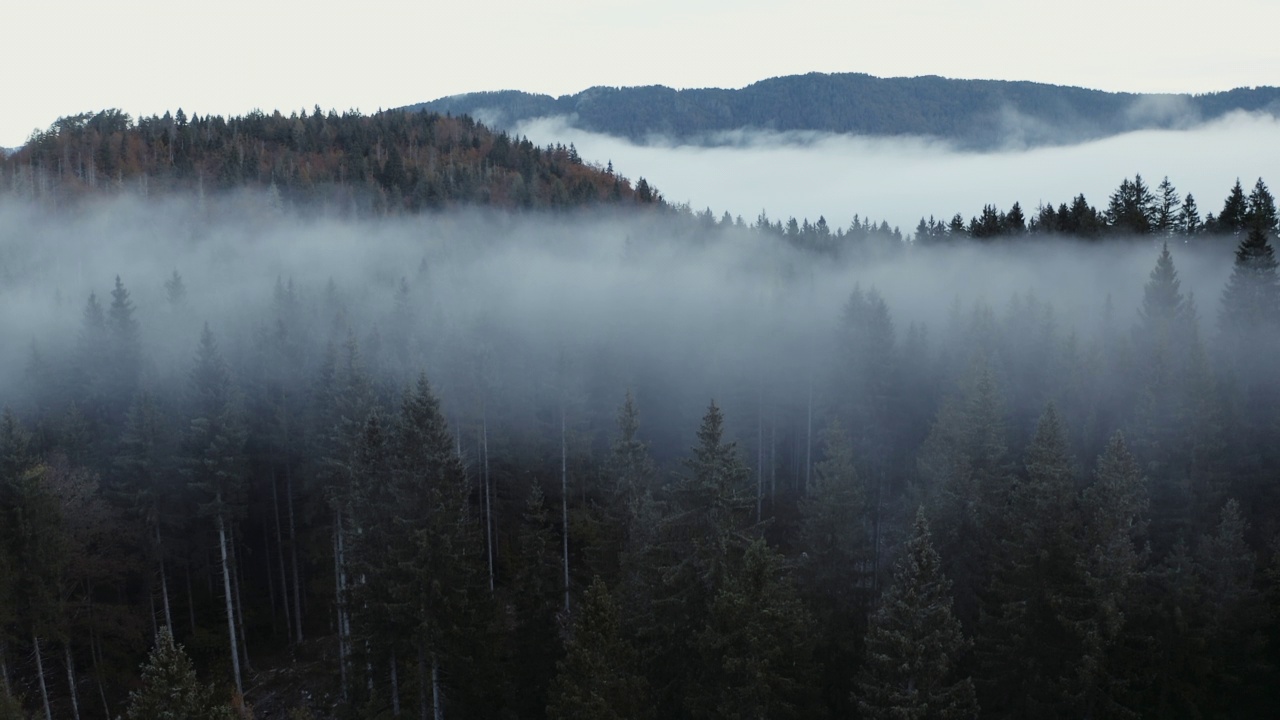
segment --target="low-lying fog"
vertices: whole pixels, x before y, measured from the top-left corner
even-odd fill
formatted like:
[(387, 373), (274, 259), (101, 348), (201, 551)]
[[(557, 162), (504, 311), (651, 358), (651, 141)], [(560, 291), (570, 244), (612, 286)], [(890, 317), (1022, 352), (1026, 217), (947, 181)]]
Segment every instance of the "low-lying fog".
[[(311, 220), (275, 210), (261, 197), (222, 200), (105, 201), (53, 216), (33, 206), (0, 201), (0, 404), (21, 404), (34, 343), (43, 364), (75, 353), (90, 292), (107, 308), (117, 274), (132, 296), (146, 357), (143, 382), (183, 383), (203, 324), (207, 320), (235, 368), (250, 368), (278, 317), (277, 282), (293, 283), (300, 309), (290, 331), (305, 352), (301, 363), (289, 369), (301, 382), (318, 364), (325, 345), (355, 337), (374, 372), (396, 388), (425, 368), (452, 412), (474, 401), (477, 383), (496, 397), (554, 393), (567, 361), (570, 380), (605, 425), (626, 389), (658, 389), (673, 401), (671, 433), (690, 431), (711, 396), (731, 410), (741, 389), (787, 378), (799, 388), (837, 334), (842, 310), (855, 286), (884, 294), (900, 342), (911, 323), (924, 323), (931, 339), (954, 337), (957, 299), (967, 319), (975, 303), (985, 303), (1003, 317), (1014, 294), (1029, 292), (1053, 306), (1060, 337), (1077, 331), (1084, 346), (1095, 338), (1109, 295), (1117, 328), (1130, 328), (1158, 251), (1152, 242), (1027, 241), (1021, 245), (912, 249), (875, 262), (838, 262), (793, 250), (776, 237), (745, 230), (694, 235), (690, 225), (650, 213), (631, 216), (520, 216), (459, 213), (377, 221)], [(1195, 291), (1208, 337), (1232, 258), (1230, 243), (1209, 243), (1173, 249), (1184, 291)], [(177, 270), (188, 292), (179, 306), (167, 301), (165, 284)]]
[(1269, 178), (1280, 165), (1280, 121), (1269, 115), (1238, 113), (1194, 129), (1141, 131), (1072, 146), (1020, 149), (1014, 132), (1009, 150), (993, 153), (959, 152), (941, 142), (919, 138), (887, 139), (808, 133), (747, 132), (716, 136), (714, 147), (674, 145), (658, 137), (642, 145), (569, 127), (562, 119), (550, 118), (524, 123), (514, 130), (538, 144), (573, 143), (584, 158), (604, 164), (608, 160), (629, 177), (643, 176), (659, 188), (669, 202), (688, 203), (697, 212), (709, 206), (719, 217), (725, 210), (751, 223), (764, 208), (772, 219), (825, 217), (833, 227), (847, 226), (855, 213), (911, 231), (922, 216), (946, 220), (959, 211), (968, 220), (989, 203), (1006, 210), (1017, 200), (1029, 218), (1040, 203), (1069, 203), (1079, 192), (1101, 210), (1122, 179), (1140, 173), (1153, 189), (1167, 175), (1181, 194), (1193, 193), (1202, 213), (1217, 212), (1238, 176), (1247, 189), (1257, 177)]

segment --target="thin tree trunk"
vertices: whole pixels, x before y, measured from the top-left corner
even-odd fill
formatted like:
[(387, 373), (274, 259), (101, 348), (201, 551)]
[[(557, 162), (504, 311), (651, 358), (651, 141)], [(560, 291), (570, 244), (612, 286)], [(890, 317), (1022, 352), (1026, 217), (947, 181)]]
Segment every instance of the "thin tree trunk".
[(487, 439), (487, 415), (482, 411), (482, 447), (484, 458), (483, 470), (484, 480), (484, 498), (485, 502), (489, 587), (491, 594), (494, 590), (494, 558), (493, 537), (492, 504), (490, 485), (489, 458)]
[(775, 507), (776, 498), (777, 462), (776, 456), (777, 448), (777, 425), (776, 408), (771, 415), (771, 426), (769, 452), (770, 486), (771, 512), (776, 512)]
[(273, 472), (272, 479), (273, 505), (274, 512), (278, 560), (280, 575), (280, 592), (288, 638), (291, 644), (294, 640), (293, 627), (289, 604), (288, 581), (284, 556), (282, 525), (275, 476)]
[(7, 644), (2, 640), (0, 640), (0, 688), (2, 688), (6, 698), (11, 698), (12, 694), (7, 663)]
[[(243, 699), (243, 686), (241, 676), (239, 650), (237, 646), (236, 624), (231, 583), (231, 571), (228, 561), (227, 536), (223, 514), (219, 512), (217, 516), (217, 527), (219, 536), (221, 560), (223, 573), (223, 586), (226, 615), (228, 626), (233, 673), (237, 695)], [(217, 505), (221, 507), (221, 495), (219, 492), (216, 497)]]
[(562, 401), (561, 426), (562, 454), (562, 519), (563, 553), (564, 609), (568, 614), (570, 603), (570, 578), (569, 555), (569, 528), (567, 506), (568, 491), (567, 486), (567, 449), (566, 412)]
[(417, 650), (418, 654), (418, 680), (419, 694), (420, 720), (429, 720), (429, 715), (426, 657), (426, 652), (423, 644), (419, 642)]
[(148, 589), (149, 615), (151, 622), (153, 634), (153, 643), (158, 639), (158, 632), (159, 628), (156, 619), (156, 608), (154, 594), (154, 585), (149, 582)]
[(433, 716), (434, 720), (443, 720), (442, 703), (442, 696), (439, 678), (439, 666), (438, 659), (435, 653), (432, 653), (431, 660), (431, 680), (432, 686)]
[[(273, 638), (278, 632), (279, 613), (277, 607), (277, 597), (274, 574), (271, 564), (270, 532), (264, 526), (263, 539), (264, 560), (266, 567), (266, 575), (268, 580), (269, 602), (271, 609), (271, 630)], [(291, 635), (291, 625), (286, 618), (286, 632)]]
[(74, 668), (74, 664), (69, 643), (64, 643), (64, 650), (65, 662), (67, 673), (74, 720), (80, 720), (78, 700), (77, 685)]
[(190, 625), (192, 636), (194, 636), (196, 632), (195, 600), (191, 576), (191, 569), (189, 561), (185, 566), (185, 573), (186, 585), (188, 596), (188, 605), (190, 620)]
[(44, 671), (39, 638), (33, 633), (32, 637), (33, 641), (35, 657), (37, 665), (39, 685), (43, 702), (45, 712), (46, 720), (52, 720), (52, 716)]
[(298, 559), (293, 496), (292, 487), (292, 474), (286, 465), (286, 497), (289, 520), (290, 547), (293, 579), (295, 633), (296, 642), (301, 643), (303, 639), (303, 613)]
[(812, 456), (813, 408), (813, 384), (812, 377), (809, 378), (809, 385), (807, 411), (806, 450), (804, 484), (804, 495), (808, 495), (811, 479)]
[(96, 639), (96, 634), (91, 625), (90, 636), (90, 646), (92, 666), (92, 670), (98, 690), (104, 713), (104, 717), (108, 718), (112, 717), (105, 692), (105, 688), (102, 681), (102, 676), (100, 668), (101, 664), (101, 657), (100, 642)]
[(400, 717), (401, 711), (398, 678), (398, 671), (397, 656), (393, 650), (390, 657), (390, 681), (393, 716)]
[(241, 581), (241, 569), (239, 565), (236, 550), (236, 535), (233, 530), (231, 537), (231, 555), (233, 590), (235, 594), (235, 605), (237, 625), (240, 638), (240, 647), (243, 657), (243, 666), (246, 672), (253, 673), (247, 649), (246, 633), (244, 628), (242, 595), (240, 591)]
[(762, 519), (763, 481), (764, 452), (763, 441), (763, 399), (761, 390), (758, 394), (757, 425), (757, 491), (756, 522), (760, 523)]
[(165, 625), (172, 631), (173, 625), (172, 620), (170, 599), (167, 584), (167, 576), (159, 526), (158, 523), (155, 528), (156, 542), (156, 550), (160, 573)]
[(342, 565), (341, 531), (341, 512), (335, 508), (334, 515), (333, 547), (334, 555), (336, 627), (339, 645), (340, 687), (340, 695), (344, 702), (347, 700), (347, 667), (346, 658), (347, 650), (343, 619)]

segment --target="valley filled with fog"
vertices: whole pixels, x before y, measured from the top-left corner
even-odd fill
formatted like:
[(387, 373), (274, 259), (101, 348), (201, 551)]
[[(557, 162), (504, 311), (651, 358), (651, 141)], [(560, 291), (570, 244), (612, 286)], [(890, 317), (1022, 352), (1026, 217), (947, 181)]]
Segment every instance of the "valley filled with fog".
[(537, 143), (573, 143), (584, 158), (648, 177), (672, 203), (688, 203), (695, 213), (709, 206), (717, 217), (726, 211), (751, 223), (764, 209), (772, 219), (825, 217), (832, 227), (847, 226), (854, 213), (910, 231), (923, 216), (945, 221), (958, 212), (967, 220), (988, 203), (1005, 209), (1017, 201), (1031, 215), (1040, 203), (1057, 205), (1081, 194), (1100, 208), (1121, 179), (1140, 173), (1153, 187), (1166, 175), (1183, 194), (1190, 192), (1201, 201), (1203, 211), (1214, 211), (1237, 177), (1247, 185), (1257, 178), (1272, 176), (1280, 165), (1280, 121), (1268, 114), (1237, 113), (1214, 122), (1184, 130), (1153, 130), (1128, 133), (1097, 141), (1053, 147), (1022, 148), (1014, 119), (1006, 149), (998, 152), (957, 151), (941, 141), (915, 137), (889, 139), (815, 133), (777, 133), (743, 131), (707, 137), (707, 144), (674, 144), (658, 136), (643, 144), (576, 129), (556, 117), (524, 122), (513, 129)]

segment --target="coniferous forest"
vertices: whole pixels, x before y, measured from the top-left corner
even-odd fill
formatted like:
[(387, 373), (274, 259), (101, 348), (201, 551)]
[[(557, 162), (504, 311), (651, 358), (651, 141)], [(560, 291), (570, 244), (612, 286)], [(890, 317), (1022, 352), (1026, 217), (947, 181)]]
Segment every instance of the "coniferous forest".
[(926, 220), (909, 236), (880, 222), (745, 221), (667, 204), (654, 188), (581, 160), (572, 148), (538, 148), (462, 118), (391, 113), (368, 117), (317, 113), (288, 117), (127, 119), (106, 113), (63, 121), (0, 165), (0, 718), (1134, 718), (1270, 717), (1280, 699), (1280, 381), (1280, 281), (1273, 249), (1277, 209), (1265, 182), (1231, 187), (1220, 212), (1205, 214), (1172, 186), (1125, 178), (1102, 211), (1085, 201)]

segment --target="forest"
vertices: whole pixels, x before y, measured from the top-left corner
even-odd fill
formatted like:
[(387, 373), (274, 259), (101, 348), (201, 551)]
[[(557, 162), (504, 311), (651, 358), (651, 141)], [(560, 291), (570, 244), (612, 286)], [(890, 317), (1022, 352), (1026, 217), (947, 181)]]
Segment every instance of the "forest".
[[(1269, 717), (1280, 687), (1280, 517), (1276, 516), (1280, 385), (1271, 366), (1280, 341), (1275, 204), (1264, 181), (1232, 187), (1221, 212), (1201, 218), (1192, 198), (1126, 178), (1103, 210), (988, 208), (968, 221), (925, 221), (913, 237), (858, 218), (849, 226), (724, 218), (627, 196), (554, 209), (452, 205), (428, 213), (298, 195), (270, 172), (232, 188), (206, 188), (165, 164), (164, 131), (142, 156), (159, 163), (109, 191), (83, 187), (83, 162), (54, 184), (56, 157), (25, 148), (7, 161), (9, 185), (0, 200), (0, 718), (670, 718)], [(380, 198), (390, 159), (369, 151), (361, 198)], [(168, 178), (173, 190), (142, 193), (137, 178)], [(1090, 233), (1057, 223), (1087, 216)], [(45, 173), (48, 186), (13, 183)]]
[(706, 146), (732, 142), (742, 129), (850, 134), (877, 137), (928, 136), (970, 150), (1063, 145), (1144, 129), (1181, 128), (1217, 119), (1233, 112), (1275, 113), (1280, 87), (1256, 87), (1194, 95), (1121, 93), (1043, 83), (948, 78), (933, 76), (883, 78), (861, 73), (811, 73), (764, 79), (741, 88), (595, 87), (559, 97), (509, 90), (448, 96), (406, 108), (487, 118), (506, 129), (537, 118), (563, 117), (574, 127), (640, 142), (667, 141)]

